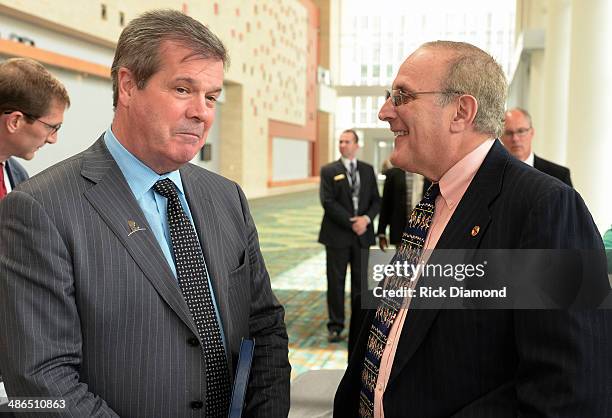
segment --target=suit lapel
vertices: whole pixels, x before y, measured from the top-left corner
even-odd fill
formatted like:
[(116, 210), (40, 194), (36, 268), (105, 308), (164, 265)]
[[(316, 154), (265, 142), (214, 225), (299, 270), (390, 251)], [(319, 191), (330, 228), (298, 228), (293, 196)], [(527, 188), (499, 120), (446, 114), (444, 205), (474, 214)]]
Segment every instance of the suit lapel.
[[(96, 184), (85, 192), (85, 196), (106, 224), (113, 232), (131, 255), (133, 259), (162, 298), (190, 328), (194, 334), (198, 335), (197, 329), (172, 272), (156, 240), (140, 207), (136, 201), (122, 173), (107, 149), (102, 137), (85, 153), (81, 174)], [(134, 221), (137, 225), (147, 229), (130, 234), (131, 230), (127, 221)]]
[(350, 184), (348, 179), (348, 175), (349, 175), (341, 159), (340, 159), (336, 161), (335, 173), (334, 176), (341, 174), (345, 175), (344, 176), (344, 177), (341, 181), (344, 189), (348, 198), (349, 198), (349, 202), (351, 202), (351, 208), (352, 206), (352, 197), (350, 189)]
[(5, 165), (11, 188), (12, 189), (13, 189), (21, 182), (25, 180), (20, 174), (17, 169), (13, 165), (12, 158), (10, 158), (6, 160)]
[[(482, 239), (491, 220), (489, 205), (500, 194), (505, 167), (509, 156), (497, 139), (469, 186), (444, 230), (436, 246), (436, 250), (465, 250), (464, 256), (469, 260), (472, 252), (478, 248)], [(443, 305), (443, 300), (437, 300), (433, 304), (422, 299), (414, 299), (414, 303), (408, 312), (398, 345), (397, 353), (402, 353), (395, 356), (389, 383), (393, 381), (407, 364), (423, 341)], [(433, 264), (438, 263), (435, 250), (428, 262)], [(419, 286), (424, 286), (428, 284), (426, 280), (419, 280)], [(472, 232), (478, 226), (478, 231), (474, 236)]]
[(536, 155), (534, 153), (533, 167), (541, 171), (542, 171), (541, 163), (541, 159)]
[[(9, 181), (11, 189), (14, 189), (16, 185), (16, 181), (14, 177), (13, 172), (11, 165), (10, 159), (11, 158), (7, 159), (5, 163), (5, 167)], [(3, 174), (0, 169), (0, 175), (4, 175)]]

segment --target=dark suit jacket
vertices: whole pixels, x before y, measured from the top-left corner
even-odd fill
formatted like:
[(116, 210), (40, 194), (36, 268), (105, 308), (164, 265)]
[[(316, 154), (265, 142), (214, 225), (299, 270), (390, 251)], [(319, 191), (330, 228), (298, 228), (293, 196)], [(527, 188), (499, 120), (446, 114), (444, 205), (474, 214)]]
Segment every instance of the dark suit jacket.
[[(349, 247), (353, 241), (354, 233), (351, 228), (352, 224), (350, 220), (354, 212), (349, 183), (346, 170), (340, 159), (321, 168), (320, 179), (320, 198), (324, 213), (318, 241), (327, 246), (338, 248)], [(374, 219), (378, 215), (380, 207), (380, 197), (378, 191), (375, 174), (372, 166), (361, 161), (357, 161), (357, 168), (360, 178), (360, 189), (357, 215), (368, 215), (372, 222), (368, 226), (367, 231), (359, 237), (360, 247), (367, 248), (375, 243), (373, 225)]]
[[(612, 323), (609, 310), (465, 310), (415, 309), (411, 307), (402, 330), (389, 381), (383, 399), (385, 417), (508, 417), (527, 416), (550, 417), (612, 417), (612, 357), (609, 352), (612, 341)], [(511, 157), (497, 140), (468, 188), (441, 236), (436, 249), (478, 249), (533, 248), (602, 249), (602, 244), (593, 221), (582, 199), (575, 190)], [(369, 325), (362, 328), (355, 350), (336, 394), (334, 416), (356, 416), (359, 403), (360, 379)], [(603, 258), (599, 275), (585, 278), (602, 295), (609, 291)], [(480, 232), (474, 237), (470, 232), (475, 225), (480, 225)], [(373, 311), (369, 311), (366, 323), (370, 325)]]
[(407, 208), (406, 201), (407, 197), (406, 178), (405, 171), (397, 167), (393, 167), (385, 172), (386, 177), (383, 189), (383, 193), (381, 201), (381, 206), (377, 234), (381, 235), (386, 235), (387, 226), (390, 226), (390, 243), (396, 245), (400, 243), (403, 232), (405, 228), (407, 216)]
[(24, 167), (14, 158), (9, 158), (6, 162), (6, 167), (8, 174), (9, 179), (11, 183), (11, 187), (13, 188), (22, 182), (29, 178), (28, 174)]
[[(186, 417), (203, 416), (204, 411), (191, 409), (191, 401), (205, 401), (207, 378), (199, 334), (179, 287), (149, 226), (124, 177), (101, 138), (89, 149), (54, 166), (20, 185), (0, 203), (0, 364), (8, 395), (28, 397), (42, 396), (61, 397), (67, 401), (67, 409), (57, 416)], [(272, 292), (269, 279), (259, 247), (257, 233), (244, 195), (237, 184), (194, 165), (188, 164), (179, 169), (210, 276), (223, 327), (232, 381), (241, 337), (255, 337), (256, 345), (245, 409), (246, 416), (286, 417), (289, 406), (289, 367), (284, 311)], [(130, 234), (128, 219), (147, 229)]]
[(551, 176), (555, 177), (571, 187), (572, 185), (570, 174), (570, 170), (566, 167), (557, 164), (534, 155), (534, 168), (535, 168)]

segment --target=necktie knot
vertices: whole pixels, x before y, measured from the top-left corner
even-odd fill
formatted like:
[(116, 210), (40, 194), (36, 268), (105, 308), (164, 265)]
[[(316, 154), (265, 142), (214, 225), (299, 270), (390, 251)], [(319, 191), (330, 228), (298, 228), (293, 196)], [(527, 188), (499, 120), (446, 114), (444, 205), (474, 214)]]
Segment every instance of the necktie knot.
[(439, 195), (440, 191), (439, 183), (432, 183), (425, 193), (424, 197), (423, 195), (423, 200), (429, 201), (433, 201), (435, 202), (436, 197)]
[(178, 197), (178, 193), (174, 184), (170, 179), (166, 178), (157, 181), (154, 185), (153, 189), (162, 196), (168, 199)]

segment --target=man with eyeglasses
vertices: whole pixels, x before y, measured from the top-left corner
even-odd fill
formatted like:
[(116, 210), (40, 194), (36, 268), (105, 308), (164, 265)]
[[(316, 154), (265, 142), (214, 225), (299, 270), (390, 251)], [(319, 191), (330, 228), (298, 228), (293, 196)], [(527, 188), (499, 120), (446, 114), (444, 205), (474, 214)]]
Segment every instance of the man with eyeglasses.
[[(411, 215), (392, 264), (385, 266), (385, 278), (378, 278), (387, 294), (373, 292), (373, 298), (344, 376), (335, 394), (334, 417), (515, 417), (522, 416), (561, 417), (609, 417), (612, 410), (609, 382), (611, 373), (612, 312), (604, 309), (548, 310), (557, 304), (528, 305), (542, 309), (521, 310), (476, 298), (461, 300), (432, 296), (429, 290), (448, 290), (451, 285), (492, 289), (499, 283), (489, 269), (497, 269), (514, 250), (548, 249), (551, 257), (529, 257), (528, 262), (515, 266), (531, 276), (568, 264), (558, 258), (564, 248), (574, 257), (582, 257), (582, 250), (594, 250), (593, 263), (585, 266), (585, 257), (570, 265), (574, 277), (555, 277), (554, 286), (573, 289), (576, 282), (594, 298), (583, 301), (598, 307), (610, 291), (602, 240), (581, 196), (572, 188), (514, 159), (497, 139), (502, 134), (507, 84), (502, 68), (490, 55), (469, 43), (438, 41), (423, 44), (402, 63), (378, 118), (387, 122), (396, 139), (390, 161), (401, 169), (422, 174), (433, 182)], [(464, 281), (459, 275), (406, 274), (399, 266), (426, 267), (447, 265), (475, 269), (480, 258), (500, 248), (506, 251), (493, 263), (482, 262), (484, 277)], [(574, 306), (581, 292), (569, 292), (566, 305)], [(524, 295), (513, 293), (512, 302), (519, 302)], [(514, 274), (505, 284), (522, 277)]]
[(557, 178), (571, 187), (572, 185), (570, 174), (570, 170), (565, 167), (544, 159), (534, 154), (532, 150), (532, 141), (535, 134), (530, 114), (524, 109), (517, 107), (506, 111), (504, 121), (505, 126), (503, 134), (501, 138), (503, 144), (513, 156), (531, 166), (549, 175)]
[(63, 84), (52, 75), (40, 64), (33, 60), (25, 58), (13, 58), (0, 64), (0, 167), (2, 172), (0, 176), (0, 200), (18, 184), (29, 177), (26, 171), (17, 161), (14, 157), (30, 160), (34, 157), (35, 152), (47, 143), (52, 144), (57, 141), (57, 133), (61, 126), (65, 110), (70, 106), (69, 96)]
[(0, 365), (3, 369), (8, 397), (50, 397), (58, 400), (53, 417), (227, 417), (229, 413), (252, 417), (286, 418), (289, 410), (290, 370), (284, 310), (271, 289), (270, 280), (260, 249), (257, 231), (243, 191), (237, 183), (190, 163), (203, 147), (214, 121), (229, 54), (220, 39), (200, 21), (173, 9), (148, 10), (128, 23), (119, 36), (111, 70), (114, 116), (108, 127), (88, 149), (57, 164), (23, 184), (0, 203)]

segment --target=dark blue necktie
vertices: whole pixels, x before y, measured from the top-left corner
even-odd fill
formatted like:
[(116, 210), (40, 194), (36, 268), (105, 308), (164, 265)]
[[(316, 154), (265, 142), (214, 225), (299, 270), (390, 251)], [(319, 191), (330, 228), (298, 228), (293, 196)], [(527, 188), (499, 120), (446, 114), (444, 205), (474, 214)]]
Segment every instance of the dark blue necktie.
[[(361, 386), (359, 412), (360, 418), (370, 418), (374, 416), (374, 392), (378, 378), (380, 368), (381, 358), (386, 346), (390, 330), (404, 301), (403, 297), (382, 297), (378, 306), (370, 328), (361, 378)], [(420, 259), (435, 210), (435, 201), (439, 191), (439, 183), (434, 183), (429, 188), (422, 199), (412, 212), (402, 238), (401, 244), (391, 262), (393, 264), (398, 261), (402, 263), (416, 264)], [(385, 289), (400, 289), (410, 285), (410, 278), (401, 276), (392, 275), (385, 278)]]
[(230, 391), (229, 370), (225, 350), (221, 336), (221, 330), (217, 319), (209, 286), (207, 273), (199, 241), (189, 218), (183, 209), (175, 185), (171, 180), (166, 178), (156, 182), (153, 189), (168, 199), (167, 208), (167, 215), (174, 257), (179, 285), (186, 303), (190, 311), (202, 342), (202, 349), (206, 367), (206, 417), (227, 417), (230, 399)]

